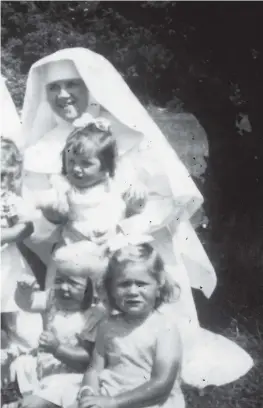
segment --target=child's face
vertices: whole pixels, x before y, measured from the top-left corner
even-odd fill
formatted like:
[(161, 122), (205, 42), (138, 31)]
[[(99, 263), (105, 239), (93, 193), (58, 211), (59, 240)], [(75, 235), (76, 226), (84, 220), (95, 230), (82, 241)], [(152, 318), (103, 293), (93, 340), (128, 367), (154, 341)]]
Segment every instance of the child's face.
[(56, 296), (62, 304), (67, 308), (80, 308), (84, 298), (87, 282), (86, 278), (74, 276), (70, 275), (70, 271), (66, 270), (58, 269), (57, 272), (55, 282), (55, 290)]
[(53, 111), (59, 116), (66, 121), (71, 122), (84, 113), (87, 107), (88, 103), (88, 91), (83, 80), (76, 78), (69, 79), (65, 80), (60, 80), (47, 84), (46, 89), (47, 95), (47, 99)]
[(159, 286), (156, 280), (147, 270), (144, 264), (130, 264), (113, 279), (111, 288), (113, 297), (118, 308), (124, 313), (131, 317), (138, 318), (147, 317), (152, 312), (155, 307), (157, 297), (159, 293)]
[(76, 187), (82, 189), (90, 187), (102, 181), (105, 177), (105, 171), (101, 170), (101, 163), (98, 157), (92, 151), (90, 152), (88, 151), (82, 154), (74, 153), (73, 149), (70, 149), (66, 154), (66, 164), (65, 162), (67, 176), (70, 183)]
[(10, 168), (10, 167), (1, 166), (1, 188), (3, 191), (7, 191), (7, 190), (11, 191), (16, 192), (20, 189), (21, 181), (22, 166), (20, 164), (16, 164)]

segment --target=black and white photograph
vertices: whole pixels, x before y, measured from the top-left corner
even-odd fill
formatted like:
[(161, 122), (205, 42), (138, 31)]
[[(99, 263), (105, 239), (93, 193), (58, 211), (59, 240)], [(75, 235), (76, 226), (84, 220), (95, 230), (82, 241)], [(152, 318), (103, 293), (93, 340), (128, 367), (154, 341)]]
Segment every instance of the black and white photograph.
[(161, 1), (3, 1), (1, 5), (1, 351), (1, 408), (263, 408), (263, 140), (263, 2)]

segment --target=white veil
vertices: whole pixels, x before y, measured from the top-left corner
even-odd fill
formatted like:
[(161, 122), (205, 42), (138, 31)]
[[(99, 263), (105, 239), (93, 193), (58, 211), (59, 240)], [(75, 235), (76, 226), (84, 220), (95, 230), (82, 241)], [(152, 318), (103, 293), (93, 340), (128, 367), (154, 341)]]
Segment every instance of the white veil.
[(22, 139), (21, 136), (21, 124), (19, 116), (14, 103), (11, 96), (5, 83), (5, 78), (1, 75), (1, 135), (12, 140), (20, 147)]
[(164, 171), (167, 175), (175, 200), (181, 199), (185, 204), (184, 218), (174, 232), (174, 241), (178, 253), (178, 245), (188, 271), (192, 286), (202, 290), (208, 298), (212, 293), (216, 285), (216, 278), (214, 270), (194, 230), (189, 221), (191, 217), (202, 204), (203, 198), (193, 182), (188, 172), (177, 155), (171, 147), (161, 131), (132, 92), (122, 77), (109, 61), (102, 56), (87, 49), (81, 48), (69, 48), (57, 52), (38, 61), (31, 67), (28, 77), (27, 85), (22, 114), (23, 134), (25, 147), (32, 146), (44, 135), (56, 126), (55, 117), (48, 105), (45, 96), (43, 70), (44, 64), (62, 60), (69, 60), (73, 61), (80, 75), (88, 88), (90, 96), (89, 105), (89, 112), (96, 112), (98, 105), (102, 106), (122, 123), (130, 128), (143, 134), (148, 144), (155, 150), (162, 161)]

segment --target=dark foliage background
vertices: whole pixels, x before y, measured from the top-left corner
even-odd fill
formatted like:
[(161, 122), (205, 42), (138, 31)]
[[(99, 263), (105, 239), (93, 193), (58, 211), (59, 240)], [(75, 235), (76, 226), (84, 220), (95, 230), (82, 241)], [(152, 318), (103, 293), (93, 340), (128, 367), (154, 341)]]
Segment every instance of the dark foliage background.
[[(206, 200), (205, 210), (210, 222), (208, 230), (198, 230), (216, 268), (219, 279), (218, 289), (209, 304), (196, 294), (202, 321), (213, 327), (223, 327), (241, 320), (249, 332), (263, 335), (262, 323), (263, 275), (263, 184), (262, 101), (263, 85), (262, 81), (263, 63), (263, 6), (261, 2), (175, 2), (171, 1), (105, 2), (22, 1), (18, 2), (2, 1), (2, 72), (8, 79), (7, 83), (18, 109), (22, 104), (26, 76), (32, 63), (43, 56), (64, 47), (83, 46), (103, 54), (119, 69), (133, 90), (146, 105), (152, 103), (176, 111), (193, 112), (207, 133), (210, 151), (204, 185), (200, 186)], [(242, 117), (249, 120), (249, 125), (239, 127)], [(251, 405), (239, 405), (245, 408)]]

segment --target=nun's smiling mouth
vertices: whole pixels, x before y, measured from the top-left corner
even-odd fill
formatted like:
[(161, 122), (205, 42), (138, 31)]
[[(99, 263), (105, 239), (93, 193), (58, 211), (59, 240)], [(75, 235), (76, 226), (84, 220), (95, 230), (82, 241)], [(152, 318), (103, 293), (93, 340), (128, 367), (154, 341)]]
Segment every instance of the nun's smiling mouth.
[(46, 88), (47, 92), (47, 98), (50, 105), (53, 111), (63, 119), (69, 122), (73, 121), (79, 117), (86, 111), (88, 104), (88, 91), (83, 80), (79, 79), (70, 79), (66, 80), (58, 80), (51, 83), (47, 84)]
[(70, 105), (74, 105), (75, 107), (76, 103), (73, 99), (64, 100), (64, 99), (57, 98), (57, 102), (56, 100), (57, 105), (61, 108), (64, 108)]
[(67, 101), (65, 102), (61, 101), (57, 101), (57, 103), (58, 109), (62, 111), (63, 112), (63, 116), (65, 116), (65, 118), (74, 119), (76, 119), (79, 115), (79, 110), (77, 106), (76, 102), (72, 101)]

